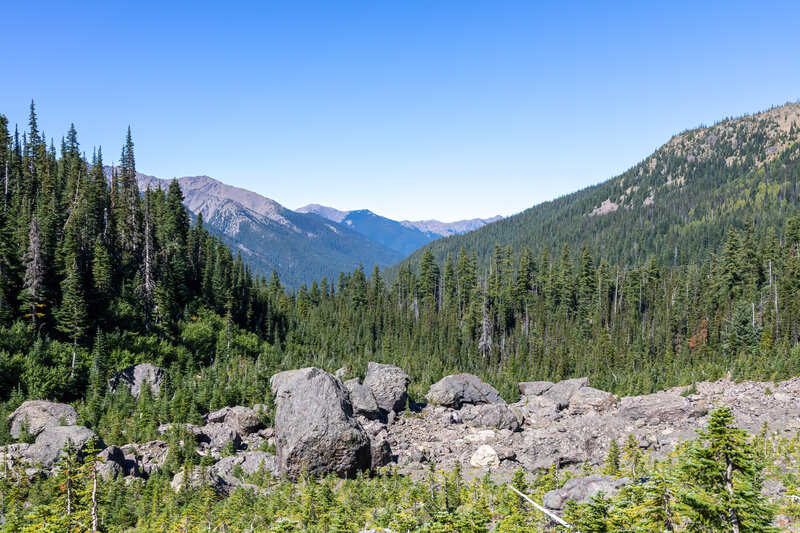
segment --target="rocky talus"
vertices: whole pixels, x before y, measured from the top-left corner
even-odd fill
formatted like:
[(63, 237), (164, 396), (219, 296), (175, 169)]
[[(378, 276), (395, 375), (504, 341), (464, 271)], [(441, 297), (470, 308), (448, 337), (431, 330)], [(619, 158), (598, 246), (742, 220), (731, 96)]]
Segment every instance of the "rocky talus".
[[(800, 377), (779, 383), (716, 381), (644, 395), (620, 398), (592, 387), (587, 377), (554, 383), (540, 381), (519, 383), (519, 399), (508, 404), (491, 385), (468, 373), (448, 376), (431, 386), (426, 405), (407, 401), (408, 374), (395, 366), (370, 363), (363, 384), (358, 378), (345, 381), (318, 368), (309, 368), (279, 373), (270, 380), (277, 410), (270, 415), (263, 406), (230, 406), (206, 415), (203, 426), (185, 425), (180, 429), (193, 440), (198, 454), (211, 458), (212, 466), (175, 474), (174, 488), (206, 481), (223, 494), (245, 483), (246, 475), (265, 470), (275, 476), (296, 479), (305, 470), (321, 475), (332, 472), (345, 477), (391, 465), (406, 475), (423, 476), (430, 461), (447, 470), (459, 463), (467, 476), (483, 475), (488, 471), (505, 480), (518, 468), (531, 472), (556, 464), (560, 467), (603, 462), (612, 439), (620, 443), (633, 434), (640, 447), (661, 458), (681, 442), (694, 438), (715, 406), (731, 406), (739, 426), (754, 434), (766, 429), (792, 438), (800, 429)], [(0, 460), (23, 462), (29, 476), (49, 475), (59, 468), (59, 451), (69, 439), (81, 454), (95, 435), (90, 429), (76, 424), (78, 418), (72, 406), (44, 401), (32, 401), (23, 403), (7, 420), (16, 437), (25, 432), (33, 442), (12, 444), (0, 452)], [(163, 440), (107, 447), (102, 451), (104, 475), (146, 478), (164, 467), (170, 453), (166, 435), (176, 426), (160, 426)], [(559, 508), (567, 499), (583, 499), (598, 490), (611, 491), (620, 482), (601, 478), (583, 478), (548, 496), (551, 508)], [(145, 383), (156, 387), (161, 368), (130, 368), (109, 384), (113, 388), (122, 383), (138, 392)]]

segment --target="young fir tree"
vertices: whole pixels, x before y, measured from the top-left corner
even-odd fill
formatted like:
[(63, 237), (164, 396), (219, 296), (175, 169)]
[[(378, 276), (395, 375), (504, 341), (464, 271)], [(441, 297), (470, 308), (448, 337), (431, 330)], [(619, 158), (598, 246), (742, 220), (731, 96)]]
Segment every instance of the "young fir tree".
[(631, 433), (627, 438), (623, 451), (623, 458), (625, 462), (627, 471), (630, 476), (634, 478), (642, 475), (641, 466), (643, 458), (643, 454), (639, 446), (638, 439)]
[(681, 501), (690, 520), (689, 531), (730, 531), (734, 533), (767, 532), (777, 531), (770, 525), (775, 512), (761, 492), (761, 466), (756, 461), (746, 432), (734, 426), (735, 419), (729, 407), (720, 407), (711, 413), (708, 425), (689, 449), (681, 469), (683, 475)]
[(70, 375), (73, 376), (76, 364), (77, 348), (78, 341), (83, 338), (88, 326), (88, 317), (87, 300), (84, 293), (84, 286), (81, 279), (81, 274), (78, 268), (77, 260), (73, 260), (68, 269), (66, 277), (62, 283), (62, 301), (58, 316), (59, 320), (58, 328), (69, 337), (73, 344)]
[(621, 456), (620, 449), (616, 441), (617, 440), (612, 440), (609, 446), (609, 448), (602, 471), (604, 475), (619, 477), (621, 470)]
[(648, 483), (644, 484), (644, 503), (641, 507), (643, 512), (641, 517), (644, 525), (654, 531), (675, 532), (677, 525), (677, 514), (675, 510), (676, 499), (677, 481), (671, 464), (657, 464), (654, 468)]

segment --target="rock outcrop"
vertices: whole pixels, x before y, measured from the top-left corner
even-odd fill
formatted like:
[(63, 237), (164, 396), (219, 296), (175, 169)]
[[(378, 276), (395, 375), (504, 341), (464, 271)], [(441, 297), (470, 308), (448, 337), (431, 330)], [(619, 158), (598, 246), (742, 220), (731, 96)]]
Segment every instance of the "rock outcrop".
[(393, 459), (391, 446), (389, 442), (389, 437), (388, 426), (377, 421), (362, 419), (362, 426), (367, 434), (370, 442), (371, 460), (371, 470), (374, 471), (391, 463)]
[(603, 413), (608, 411), (613, 408), (616, 402), (614, 395), (610, 393), (589, 387), (584, 387), (579, 389), (569, 397), (569, 413), (575, 415), (580, 415), (592, 413)]
[(518, 384), (518, 386), (521, 396), (540, 396), (554, 385), (554, 382), (544, 381), (535, 381), (533, 382), (522, 382)]
[[(320, 476), (332, 472), (344, 477), (396, 463), (403, 474), (424, 476), (429, 462), (444, 470), (459, 464), (467, 475), (482, 475), (489, 470), (508, 479), (518, 467), (532, 472), (555, 465), (576, 469), (585, 462), (597, 465), (603, 461), (613, 440), (620, 444), (629, 436), (656, 458), (665, 456), (680, 443), (693, 438), (706, 423), (709, 410), (718, 405), (731, 406), (739, 427), (756, 434), (766, 424), (770, 431), (791, 438), (800, 432), (800, 377), (780, 383), (735, 383), (725, 380), (618, 399), (611, 393), (590, 387), (586, 377), (558, 382), (520, 382), (520, 400), (508, 405), (492, 387), (471, 374), (448, 375), (430, 388), (428, 405), (402, 412), (407, 400), (408, 377), (400, 368), (371, 363), (363, 385), (356, 379), (345, 382), (315, 367), (278, 373), (270, 379), (276, 407), (274, 427), (264, 428), (258, 407), (227, 407), (206, 415), (204, 426), (164, 424), (158, 431), (170, 432), (170, 439), (188, 439), (209, 466), (194, 470), (188, 481), (182, 473), (173, 480), (175, 488), (209, 482), (219, 493), (227, 494), (237, 487), (262, 490), (247, 484), (247, 476), (261, 470), (296, 480), (304, 468)], [(23, 460), (30, 478), (56, 468), (63, 445), (70, 439), (82, 453), (94, 435), (88, 428), (73, 425), (78, 415), (69, 405), (35, 401), (25, 403), (8, 418), (13, 432), (19, 435), (23, 427), (37, 435), (34, 444), (14, 443), (0, 452), (0, 461)], [(164, 440), (103, 449), (101, 473), (106, 476), (148, 477), (164, 468), (170, 448)], [(601, 490), (611, 495), (624, 481), (597, 477), (572, 480), (563, 488), (548, 494), (546, 504), (559, 511), (568, 500), (584, 501)], [(274, 444), (275, 455), (257, 450), (271, 450)]]
[(151, 390), (154, 396), (158, 394), (162, 383), (166, 375), (165, 370), (149, 363), (143, 363), (130, 366), (116, 373), (109, 379), (108, 384), (110, 390), (115, 391), (121, 386), (125, 386), (129, 388), (132, 395), (138, 398), (145, 383), (149, 384)]
[(24, 401), (8, 418), (11, 435), (18, 440), (24, 427), (29, 434), (36, 436), (49, 426), (70, 425), (75, 425), (78, 416), (76, 410), (70, 405), (41, 400)]
[(458, 412), (458, 418), (465, 423), (480, 427), (503, 429), (507, 429), (513, 431), (517, 431), (520, 427), (520, 423), (517, 417), (505, 403), (494, 403), (496, 404), (466, 405)]
[(404, 410), (408, 399), (407, 388), (410, 382), (410, 378), (403, 370), (396, 366), (370, 362), (363, 382), (364, 386), (371, 390), (381, 411), (385, 413), (394, 412), (400, 412)]
[(381, 417), (381, 410), (371, 389), (359, 383), (357, 377), (344, 382), (344, 384), (348, 391), (354, 414), (358, 416), (362, 416), (373, 421)]
[(271, 388), (276, 397), (275, 438), (279, 472), (291, 479), (297, 479), (304, 468), (313, 473), (323, 475), (332, 472), (341, 476), (354, 476), (357, 472), (369, 470), (372, 461), (369, 438), (360, 424), (354, 419), (347, 390), (339, 379), (317, 368), (313, 367), (279, 373), (271, 378)]
[(275, 456), (266, 452), (255, 451), (222, 458), (209, 469), (209, 474), (222, 480), (224, 484), (218, 484), (225, 493), (238, 486), (253, 487), (245, 482), (247, 476), (261, 472), (265, 472), (273, 476), (278, 476), (277, 460)]
[(135, 461), (138, 470), (145, 476), (149, 476), (159, 471), (163, 466), (167, 460), (169, 449), (169, 444), (165, 441), (157, 440), (139, 444), (129, 444), (122, 447), (125, 457)]
[[(52, 468), (58, 460), (67, 442), (71, 441), (75, 447), (79, 457), (83, 455), (92, 439), (97, 438), (95, 433), (84, 426), (48, 426), (36, 437), (36, 441), (22, 452), (22, 456), (30, 464), (34, 466), (40, 465), (44, 469)], [(105, 448), (102, 440), (97, 439), (97, 447), (98, 451)]]
[(673, 424), (694, 417), (695, 413), (695, 408), (687, 398), (664, 392), (654, 394), (621, 398), (618, 411), (618, 416), (635, 421), (641, 421), (648, 425), (667, 424)]
[(571, 398), (581, 389), (589, 386), (589, 379), (584, 377), (566, 380), (556, 383), (541, 394), (543, 398), (551, 400), (555, 402), (559, 409), (564, 409), (569, 407)]
[(433, 404), (458, 409), (463, 405), (468, 404), (476, 405), (481, 404), (488, 404), (505, 403), (496, 389), (480, 380), (477, 376), (465, 373), (447, 376), (431, 386), (427, 396), (428, 401)]
[(228, 425), (220, 423), (210, 423), (200, 427), (195, 426), (191, 428), (197, 439), (199, 450), (205, 454), (210, 454), (215, 458), (219, 458), (224, 451), (228, 448), (232, 448), (234, 451), (242, 449), (242, 440), (238, 433)]
[(121, 448), (111, 445), (98, 454), (102, 461), (98, 466), (99, 473), (105, 477), (128, 476), (139, 477), (140, 473), (134, 455), (126, 455)]
[(588, 477), (580, 477), (569, 479), (562, 488), (545, 493), (543, 497), (543, 505), (551, 510), (560, 511), (564, 509), (568, 501), (573, 501), (577, 503), (585, 503), (590, 501), (593, 496), (601, 492), (605, 493), (607, 497), (612, 497), (617, 493), (618, 489), (628, 483), (628, 478), (622, 478), (616, 479), (609, 476), (592, 476)]
[(215, 423), (224, 424), (236, 432), (243, 438), (256, 432), (262, 428), (263, 424), (257, 411), (253, 409), (241, 406), (236, 406), (232, 407), (226, 407), (217, 411), (208, 414), (206, 417), (207, 423)]
[(188, 471), (185, 469), (175, 474), (170, 484), (171, 488), (176, 492), (189, 489), (200, 490), (205, 486), (209, 486), (217, 493), (221, 495), (230, 495), (236, 487), (240, 484), (235, 481), (232, 483), (218, 475), (209, 467), (196, 467)]

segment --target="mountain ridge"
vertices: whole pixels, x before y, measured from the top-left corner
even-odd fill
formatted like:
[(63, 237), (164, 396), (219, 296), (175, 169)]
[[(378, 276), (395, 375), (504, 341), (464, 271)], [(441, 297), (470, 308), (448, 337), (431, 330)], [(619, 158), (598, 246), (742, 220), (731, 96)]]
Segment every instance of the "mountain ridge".
[[(176, 179), (184, 195), (184, 205), (195, 215), (202, 214), (204, 224), (233, 249), (239, 251), (254, 270), (265, 276), (275, 269), (284, 283), (293, 287), (325, 277), (333, 280), (340, 272), (353, 270), (360, 265), (387, 267), (401, 259), (402, 254), (370, 240), (358, 232), (314, 214), (297, 213), (268, 198), (249, 190), (229, 185), (208, 176), (187, 176)], [(172, 180), (136, 173), (140, 190), (159, 188), (165, 189)]]
[(784, 218), (795, 213), (800, 199), (798, 188), (800, 126), (800, 103), (793, 102), (755, 114), (721, 120), (713, 125), (686, 130), (672, 137), (651, 154), (618, 176), (528, 208), (522, 212), (471, 232), (430, 243), (405, 259), (415, 265), (427, 248), (441, 264), (448, 253), (455, 255), (463, 247), (477, 254), (480, 265), (487, 269), (492, 260), (495, 245), (510, 246), (515, 249), (528, 248), (535, 252), (555, 253), (565, 244), (575, 251), (586, 246), (594, 257), (631, 264), (641, 264), (651, 257), (674, 266), (699, 256), (701, 250), (718, 250), (728, 229), (746, 230), (743, 220), (750, 219), (757, 234), (771, 228), (779, 232)]
[(337, 223), (351, 227), (374, 241), (406, 255), (411, 253), (422, 246), (439, 238), (467, 232), (502, 219), (499, 215), (486, 219), (478, 218), (461, 220), (453, 222), (443, 222), (433, 219), (429, 220), (411, 221), (407, 220), (397, 221), (377, 214), (367, 209), (344, 211), (331, 207), (318, 204), (309, 204), (294, 210), (303, 213), (314, 213)]

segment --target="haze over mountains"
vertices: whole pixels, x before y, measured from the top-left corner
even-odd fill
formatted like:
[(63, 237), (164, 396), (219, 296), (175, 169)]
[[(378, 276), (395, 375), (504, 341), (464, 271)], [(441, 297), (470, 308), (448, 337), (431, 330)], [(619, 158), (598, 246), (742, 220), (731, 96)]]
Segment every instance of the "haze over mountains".
[[(207, 176), (178, 177), (184, 197), (184, 204), (195, 215), (201, 214), (205, 225), (242, 256), (257, 272), (267, 275), (276, 269), (282, 282), (292, 287), (324, 277), (335, 279), (339, 272), (353, 270), (361, 264), (368, 270), (377, 265), (383, 268), (392, 265), (418, 248), (438, 238), (471, 230), (501, 218), (467, 220), (450, 223), (435, 221), (394, 221), (365, 210), (345, 212), (315, 204), (293, 211), (270, 199), (248, 190), (228, 185)], [(140, 190), (166, 188), (171, 180), (137, 173)]]

